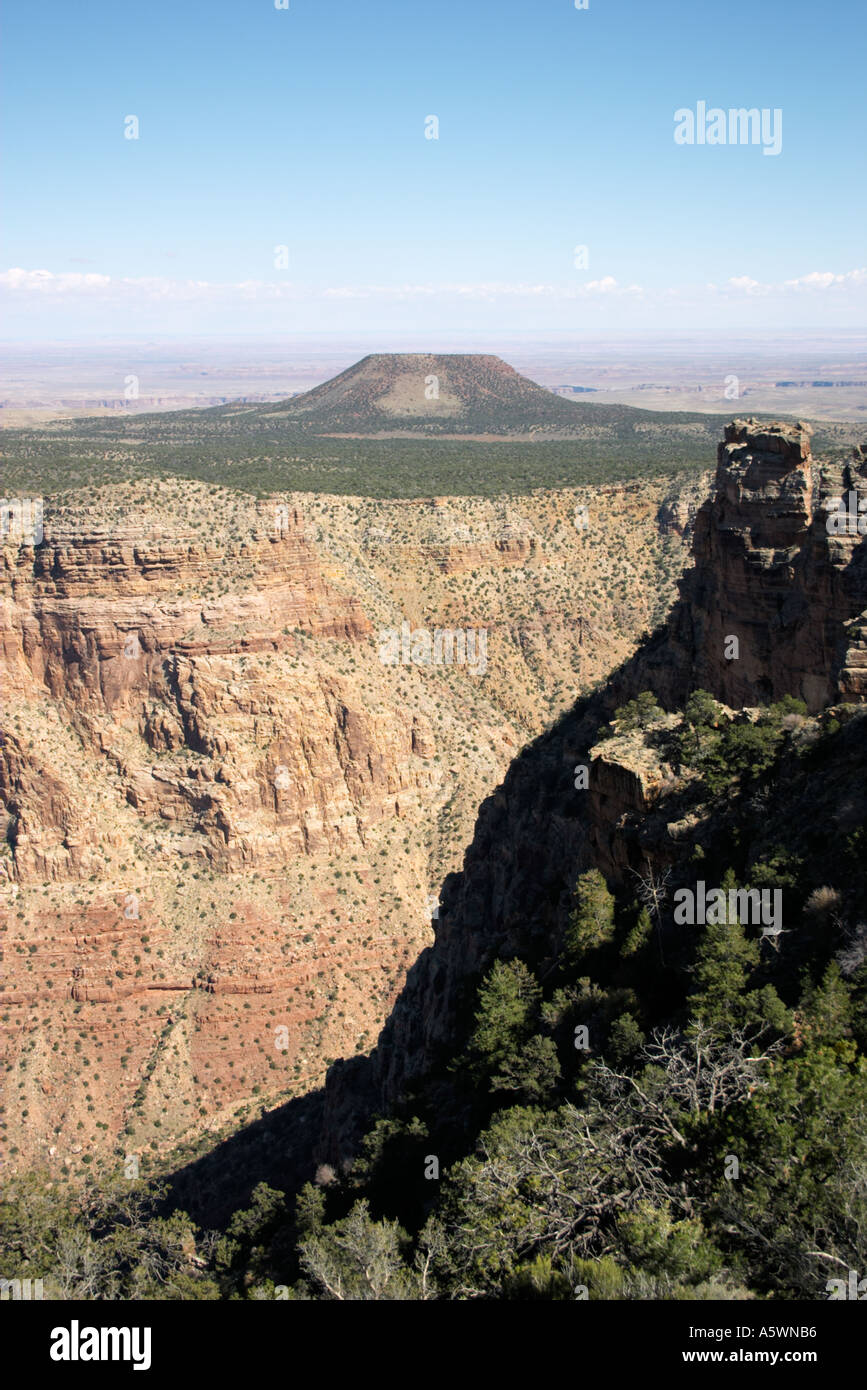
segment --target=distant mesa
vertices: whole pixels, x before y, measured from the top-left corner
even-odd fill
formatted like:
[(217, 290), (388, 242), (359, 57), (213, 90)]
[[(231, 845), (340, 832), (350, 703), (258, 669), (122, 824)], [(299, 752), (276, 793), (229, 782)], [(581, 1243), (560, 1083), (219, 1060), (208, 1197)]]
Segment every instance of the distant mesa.
[(775, 388), (858, 388), (867, 386), (867, 379), (853, 379), (851, 380), (782, 380), (774, 382)]
[(372, 354), (313, 390), (270, 407), (263, 414), (295, 419), (317, 433), (350, 434), (421, 432), (427, 434), (502, 435), (538, 432), (568, 436), (582, 431), (587, 422), (576, 405), (525, 378), (497, 356), (482, 354)]

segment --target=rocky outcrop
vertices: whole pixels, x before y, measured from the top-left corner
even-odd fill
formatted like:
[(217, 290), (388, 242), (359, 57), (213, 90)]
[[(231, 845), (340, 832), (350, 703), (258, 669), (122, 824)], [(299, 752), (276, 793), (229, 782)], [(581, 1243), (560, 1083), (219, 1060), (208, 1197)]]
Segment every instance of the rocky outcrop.
[(856, 525), (829, 529), (829, 516), (836, 515), (834, 502), (852, 491), (867, 497), (867, 472), (861, 451), (850, 461), (815, 464), (811, 454), (809, 425), (763, 426), (753, 420), (734, 420), (720, 446), (714, 495), (696, 514), (693, 565), (681, 583), (681, 596), (664, 637), (644, 655), (646, 683), (671, 704), (680, 703), (687, 688), (705, 688), (725, 703), (737, 707), (771, 703), (788, 693), (803, 699), (812, 712), (834, 699), (861, 699), (867, 687), (861, 614), (867, 609), (867, 553)]

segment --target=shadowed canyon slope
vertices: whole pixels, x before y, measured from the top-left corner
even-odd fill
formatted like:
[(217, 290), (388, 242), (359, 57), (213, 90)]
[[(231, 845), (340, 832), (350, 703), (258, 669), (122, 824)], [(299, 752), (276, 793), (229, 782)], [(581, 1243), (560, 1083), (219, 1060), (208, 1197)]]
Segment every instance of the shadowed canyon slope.
[[(414, 959), (431, 938), (431, 915), (443, 877), (458, 867), (478, 809), (526, 740), (625, 657), (670, 606), (702, 484), (646, 482), (487, 500), (451, 498), (385, 502), (295, 494), (259, 499), (198, 483), (165, 480), (105, 486), (46, 499), (44, 542), (36, 546), (5, 536), (0, 607), (3, 703), (0, 792), (6, 815), (0, 859), (0, 917), (4, 976), (0, 1022), (7, 1106), (5, 1161), (70, 1167), (118, 1152), (169, 1152), (180, 1138), (215, 1131), (319, 1083), (330, 1060), (369, 1049)], [(487, 629), (487, 669), (382, 665), (377, 632), (404, 623), (414, 628)]]
[[(809, 429), (739, 420), (729, 426), (721, 444), (713, 496), (700, 509), (695, 523), (694, 564), (681, 581), (681, 596), (666, 623), (597, 693), (579, 704), (515, 760), (501, 786), (483, 804), (462, 871), (445, 881), (435, 943), (417, 961), (371, 1058), (338, 1063), (329, 1073), (319, 1158), (344, 1162), (370, 1116), (395, 1106), (444, 1055), (455, 1055), (460, 1025), (481, 975), (499, 956), (539, 961), (543, 972), (557, 952), (579, 874), (595, 865), (615, 888), (637, 873), (662, 872), (678, 858), (680, 839), (695, 827), (671, 819), (679, 813), (670, 769), (637, 737), (625, 735), (600, 741), (600, 727), (620, 704), (650, 689), (667, 709), (681, 708), (691, 690), (704, 688), (729, 707), (755, 707), (791, 693), (816, 711), (825, 703), (861, 703), (867, 694), (867, 652), (863, 625), (867, 616), (867, 551), (852, 508), (847, 522), (835, 503), (851, 489), (863, 495), (867, 478), (865, 451), (857, 448), (851, 460), (818, 464), (811, 455)], [(860, 819), (848, 796), (838, 807), (831, 799), (824, 814), (839, 819), (842, 834)], [(587, 789), (576, 786), (575, 770), (583, 764), (590, 771)]]

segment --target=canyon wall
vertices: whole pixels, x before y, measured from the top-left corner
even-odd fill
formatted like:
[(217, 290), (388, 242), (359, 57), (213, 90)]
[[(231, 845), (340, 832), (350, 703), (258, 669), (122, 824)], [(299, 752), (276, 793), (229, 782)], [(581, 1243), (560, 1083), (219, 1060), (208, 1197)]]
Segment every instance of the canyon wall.
[[(480, 804), (528, 738), (630, 650), (673, 596), (684, 544), (657, 519), (678, 497), (668, 484), (641, 484), (492, 501), (446, 498), (396, 503), (316, 496), (256, 499), (221, 488), (167, 480), (119, 485), (46, 500), (41, 544), (5, 544), (0, 553), (0, 800), (6, 815), (0, 845), (0, 1039), (6, 1108), (2, 1155), (9, 1165), (37, 1162), (74, 1171), (93, 1159), (173, 1150), (181, 1140), (224, 1132), (266, 1107), (318, 1085), (330, 1060), (368, 1052), (414, 960), (430, 939), (440, 883), (458, 865)], [(386, 666), (379, 660), (377, 632), (406, 620), (413, 626), (487, 629), (489, 663), (482, 679), (463, 667)]]

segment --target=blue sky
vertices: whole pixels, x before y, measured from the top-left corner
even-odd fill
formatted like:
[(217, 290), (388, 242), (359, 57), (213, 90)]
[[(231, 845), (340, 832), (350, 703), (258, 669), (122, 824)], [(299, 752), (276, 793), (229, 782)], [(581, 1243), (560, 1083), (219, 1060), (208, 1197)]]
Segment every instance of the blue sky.
[[(723, 6), (703, 0), (590, 0), (586, 11), (569, 0), (290, 0), (286, 11), (269, 0), (157, 0), (130, 6), (104, 0), (7, 0), (2, 128), (6, 192), (0, 287), (7, 339), (135, 332), (490, 331), (637, 332), (731, 327), (864, 326), (867, 303), (863, 81), (867, 16), (864, 0), (732, 0)], [(676, 145), (673, 112), (699, 103), (782, 110), (782, 152), (767, 157), (759, 146)], [(138, 116), (139, 139), (124, 139), (124, 118)], [(274, 267), (275, 246), (289, 247), (288, 269)], [(425, 140), (425, 119), (439, 118), (439, 139)], [(576, 245), (588, 246), (587, 268), (574, 265)]]

